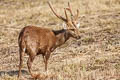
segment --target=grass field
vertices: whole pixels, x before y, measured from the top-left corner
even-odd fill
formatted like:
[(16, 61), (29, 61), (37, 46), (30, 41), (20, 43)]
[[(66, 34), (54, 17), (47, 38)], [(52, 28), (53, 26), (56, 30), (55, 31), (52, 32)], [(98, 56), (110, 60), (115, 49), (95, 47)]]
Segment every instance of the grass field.
[[(45, 80), (120, 80), (120, 0), (51, 0), (51, 1), (57, 12), (63, 16), (64, 16), (64, 10), (61, 8), (67, 7), (67, 2), (70, 2), (73, 10), (75, 13), (76, 9), (79, 9), (80, 13), (79, 19), (80, 25), (79, 32), (80, 30), (81, 39), (77, 40), (73, 39), (72, 38), (63, 45), (55, 50), (52, 54), (49, 60), (48, 69), (48, 75), (46, 79), (45, 77)], [(21, 29), (26, 26), (29, 25), (34, 25), (40, 27), (45, 27), (50, 29), (54, 29), (54, 30), (63, 28), (63, 22), (54, 16), (47, 3), (47, 0), (0, 0), (0, 80), (17, 80), (18, 68), (19, 63), (18, 40), (18, 35)], [(38, 73), (45, 74), (44, 65), (43, 60), (41, 55), (37, 56), (33, 64), (32, 68), (34, 73)], [(25, 55), (24, 60), (24, 64), (22, 70), (22, 80), (32, 80), (31, 76), (29, 75), (26, 63), (28, 57), (29, 56)]]

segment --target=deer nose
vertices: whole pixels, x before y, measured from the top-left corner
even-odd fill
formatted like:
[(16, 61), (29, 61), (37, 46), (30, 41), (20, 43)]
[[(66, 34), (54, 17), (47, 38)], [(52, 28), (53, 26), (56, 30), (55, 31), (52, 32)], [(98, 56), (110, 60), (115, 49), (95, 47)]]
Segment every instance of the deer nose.
[(78, 36), (77, 35), (76, 39), (80, 39), (82, 37)]

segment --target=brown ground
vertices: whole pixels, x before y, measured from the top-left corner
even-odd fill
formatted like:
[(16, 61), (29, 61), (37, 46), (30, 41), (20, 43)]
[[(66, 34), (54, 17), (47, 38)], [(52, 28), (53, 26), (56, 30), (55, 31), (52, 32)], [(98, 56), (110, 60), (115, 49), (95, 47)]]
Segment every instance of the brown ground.
[[(74, 12), (77, 8), (80, 10), (80, 14), (79, 18), (80, 24), (81, 24), (79, 29), (81, 34), (81, 39), (76, 41), (77, 40), (71, 39), (62, 46), (58, 48), (53, 52), (49, 61), (48, 70), (48, 75), (46, 79), (47, 80), (120, 80), (120, 1), (118, 0), (58, 0), (52, 0), (52, 2), (56, 8), (57, 12), (59, 12), (62, 16), (64, 11), (60, 8), (63, 8), (67, 6), (67, 2), (70, 1)], [(18, 35), (20, 31), (24, 26), (28, 25), (45, 26), (50, 29), (59, 29), (63, 28), (62, 25), (63, 22), (56, 18), (48, 7), (47, 0), (0, 0), (0, 80), (17, 80), (18, 68), (19, 61), (18, 46), (17, 41)], [(37, 57), (36, 58), (33, 64), (33, 72), (36, 73), (41, 73), (41, 75), (45, 75), (43, 59), (42, 59), (41, 55)], [(24, 80), (32, 80), (31, 77), (28, 72), (26, 62), (28, 57), (29, 56), (25, 55), (23, 69), (22, 67), (22, 72)]]

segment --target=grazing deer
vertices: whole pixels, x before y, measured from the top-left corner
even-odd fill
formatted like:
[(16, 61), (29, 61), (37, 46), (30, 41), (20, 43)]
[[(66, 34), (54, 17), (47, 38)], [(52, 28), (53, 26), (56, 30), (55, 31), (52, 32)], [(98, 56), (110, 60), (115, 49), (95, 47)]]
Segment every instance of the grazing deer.
[[(18, 41), (19, 47), (20, 60), (19, 67), (18, 79), (21, 75), (21, 70), (23, 62), (23, 58), (25, 53), (29, 55), (29, 57), (27, 63), (28, 69), (30, 74), (34, 79), (37, 75), (32, 74), (31, 68), (33, 61), (37, 55), (42, 54), (45, 65), (45, 71), (47, 71), (47, 68), (48, 60), (50, 56), (51, 52), (53, 52), (55, 49), (63, 44), (71, 37), (78, 39), (80, 39), (80, 38), (77, 27), (77, 22), (76, 24), (78, 17), (79, 12), (77, 9), (77, 14), (75, 15), (73, 15), (70, 4), (68, 3), (69, 8), (64, 8), (64, 10), (66, 18), (62, 17), (63, 16), (58, 15), (52, 6), (50, 2), (48, 2), (49, 6), (54, 14), (60, 19), (64, 21), (66, 23), (67, 27), (67, 29), (55, 30), (51, 30), (41, 27), (31, 26), (27, 26), (22, 29), (19, 35)], [(67, 14), (67, 10), (69, 11), (71, 15), (71, 19), (69, 19)]]

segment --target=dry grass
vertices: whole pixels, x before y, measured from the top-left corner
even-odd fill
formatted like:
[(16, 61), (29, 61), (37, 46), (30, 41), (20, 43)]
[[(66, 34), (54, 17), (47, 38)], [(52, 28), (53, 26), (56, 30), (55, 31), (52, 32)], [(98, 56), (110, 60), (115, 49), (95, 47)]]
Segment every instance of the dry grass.
[[(59, 48), (54, 51), (49, 61), (49, 67), (48, 65), (49, 71), (48, 76), (45, 80), (120, 80), (120, 25), (120, 1), (118, 0), (58, 0), (52, 0), (52, 2), (56, 8), (57, 12), (64, 16), (63, 13), (64, 11), (60, 10), (66, 6), (67, 6), (67, 2), (70, 1), (73, 9), (74, 11), (78, 8), (80, 10), (80, 14), (79, 18), (81, 26), (80, 27), (81, 39), (77, 41), (73, 39), (70, 40), (65, 44)], [(18, 46), (17, 41), (18, 35), (20, 31), (24, 26), (29, 25), (43, 26), (52, 29), (59, 29), (63, 28), (62, 26), (63, 22), (56, 18), (48, 7), (47, 0), (34, 0), (36, 1), (30, 0), (0, 0), (0, 80), (17, 80), (18, 68), (19, 61)], [(41, 56), (38, 56), (35, 60), (33, 66), (33, 72), (38, 73), (45, 74), (43, 61)], [(24, 80), (32, 80), (29, 74), (27, 71), (26, 61), (28, 56), (26, 54), (24, 61), (24, 65), (22, 70), (23, 74)]]

